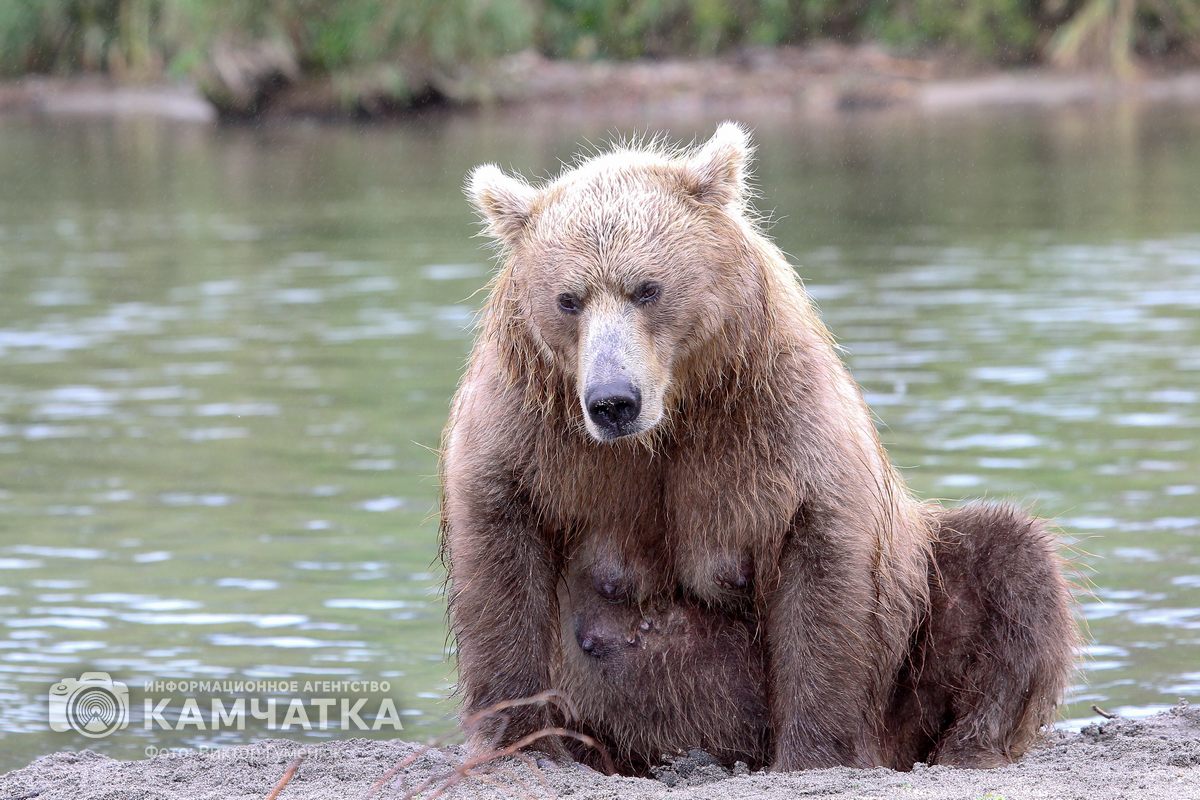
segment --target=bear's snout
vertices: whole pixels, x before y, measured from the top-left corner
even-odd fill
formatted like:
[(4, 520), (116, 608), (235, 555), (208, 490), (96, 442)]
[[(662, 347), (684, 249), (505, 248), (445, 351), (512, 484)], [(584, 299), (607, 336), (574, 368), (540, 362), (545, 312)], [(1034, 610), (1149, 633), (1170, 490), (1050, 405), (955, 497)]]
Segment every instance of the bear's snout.
[(611, 653), (614, 648), (612, 640), (594, 625), (582, 620), (577, 620), (575, 626), (575, 638), (580, 649), (586, 654), (594, 658), (602, 658)]
[(640, 641), (640, 637), (635, 633), (622, 632), (619, 625), (610, 619), (605, 619), (595, 612), (575, 616), (574, 631), (576, 642), (581, 651), (592, 658), (604, 659), (616, 654), (624, 647), (635, 647)]
[(591, 388), (587, 391), (585, 402), (588, 414), (593, 423), (608, 436), (614, 438), (633, 432), (632, 428), (641, 411), (641, 392), (628, 381), (612, 381)]

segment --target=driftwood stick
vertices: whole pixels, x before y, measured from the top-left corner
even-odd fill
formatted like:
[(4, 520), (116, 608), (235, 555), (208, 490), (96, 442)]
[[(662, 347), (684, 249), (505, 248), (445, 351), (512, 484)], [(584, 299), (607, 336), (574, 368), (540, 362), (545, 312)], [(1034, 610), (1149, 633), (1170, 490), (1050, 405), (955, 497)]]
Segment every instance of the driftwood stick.
[(299, 766), (304, 761), (306, 756), (302, 755), (291, 761), (282, 776), (271, 791), (267, 795), (265, 800), (276, 800), (281, 794), (296, 774)]
[[(540, 739), (550, 736), (555, 736), (574, 739), (595, 750), (602, 756), (606, 770), (611, 774), (615, 772), (615, 766), (606, 750), (592, 737), (572, 730), (560, 727), (548, 727), (527, 735), (505, 747), (478, 754), (466, 760), (449, 774), (441, 778), (442, 783), (428, 796), (427, 800), (435, 800), (467, 777), (472, 776), (476, 768), (502, 758), (511, 756)], [(431, 778), (405, 796), (405, 800), (413, 800), (435, 785), (439, 779)]]
[[(608, 772), (616, 772), (608, 752), (592, 737), (561, 727), (550, 727), (534, 732), (503, 748), (489, 750), (470, 757), (450, 773), (431, 777), (406, 794), (404, 798), (414, 798), (437, 785), (429, 800), (440, 796), (467, 777), (479, 777), (478, 768), (505, 757), (514, 756), (525, 763), (537, 778), (544, 788), (549, 789), (549, 784), (535, 761), (519, 751), (541, 738), (556, 736), (575, 739), (599, 753)], [(568, 717), (574, 716), (574, 709), (569, 699), (556, 690), (549, 690), (527, 697), (501, 701), (464, 718), (460, 727), (469, 732), (477, 728), (483, 720), (499, 716), (502, 727), (497, 735), (502, 737), (507, 717), (503, 712), (512, 708), (543, 704), (551, 704), (564, 711)], [(384, 773), (368, 790), (365, 796), (366, 800), (374, 798), (400, 774), (424, 754), (446, 742), (454, 734), (447, 734), (433, 739), (402, 759)]]

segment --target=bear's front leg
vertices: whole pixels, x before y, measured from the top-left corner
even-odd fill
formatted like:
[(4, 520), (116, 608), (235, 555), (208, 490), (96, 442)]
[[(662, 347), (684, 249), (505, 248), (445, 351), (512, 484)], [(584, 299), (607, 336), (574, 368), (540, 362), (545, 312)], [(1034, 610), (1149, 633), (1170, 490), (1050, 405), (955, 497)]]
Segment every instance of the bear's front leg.
[(883, 764), (877, 744), (881, 687), (880, 662), (886, 658), (875, 622), (876, 596), (870, 552), (864, 552), (861, 543), (870, 539), (833, 521), (796, 526), (784, 542), (775, 581), (764, 596), (768, 658), (769, 701), (775, 744), (772, 768), (780, 772), (840, 766), (868, 768)]
[[(556, 723), (546, 703), (514, 706), (489, 714), (488, 710), (507, 701), (531, 697), (550, 688), (551, 662), (557, 655), (557, 560), (552, 546), (540, 529), (533, 509), (509, 479), (507, 483), (498, 475), (482, 475), (460, 471), (447, 474), (443, 517), (444, 537), (449, 578), (448, 600), (451, 628), (457, 644), (458, 671), (464, 722), (481, 715), (468, 729), (469, 743), (475, 751), (506, 746)], [(544, 737), (530, 746), (561, 757), (567, 753), (558, 738)]]

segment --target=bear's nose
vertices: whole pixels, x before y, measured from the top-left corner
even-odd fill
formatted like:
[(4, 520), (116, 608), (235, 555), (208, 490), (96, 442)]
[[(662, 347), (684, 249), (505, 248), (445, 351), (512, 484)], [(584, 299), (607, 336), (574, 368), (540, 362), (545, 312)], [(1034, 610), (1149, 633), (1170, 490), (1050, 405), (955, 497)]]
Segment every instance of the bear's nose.
[(630, 424), (635, 421), (640, 413), (641, 403), (640, 391), (629, 382), (608, 382), (588, 390), (585, 402), (589, 416), (596, 425), (607, 433), (621, 435)]

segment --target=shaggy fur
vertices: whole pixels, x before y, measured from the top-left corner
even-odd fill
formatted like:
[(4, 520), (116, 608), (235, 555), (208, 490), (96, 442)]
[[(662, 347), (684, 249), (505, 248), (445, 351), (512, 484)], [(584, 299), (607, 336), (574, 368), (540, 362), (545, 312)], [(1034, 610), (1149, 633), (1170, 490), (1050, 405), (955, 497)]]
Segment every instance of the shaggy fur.
[[(700, 745), (722, 758), (788, 770), (838, 765), (991, 764), (1017, 757), (1051, 717), (1070, 673), (1076, 634), (1053, 543), (1036, 522), (1014, 510), (973, 507), (946, 512), (914, 501), (884, 453), (865, 403), (789, 263), (756, 227), (745, 186), (750, 142), (741, 127), (725, 123), (706, 145), (680, 151), (630, 146), (584, 160), (547, 185), (535, 188), (488, 165), (473, 172), (467, 189), (502, 254), (480, 330), (444, 438), (442, 530), (462, 697), (467, 712), (554, 688), (570, 697), (576, 715), (564, 721), (542, 707), (523, 707), (475, 733), (475, 747), (510, 742), (547, 724), (566, 724), (598, 736), (628, 773), (643, 770), (662, 754)], [(628, 380), (642, 399), (629, 435), (612, 436), (590, 418), (585, 399), (600, 375)], [(540, 746), (561, 754), (566, 745), (548, 740)]]

